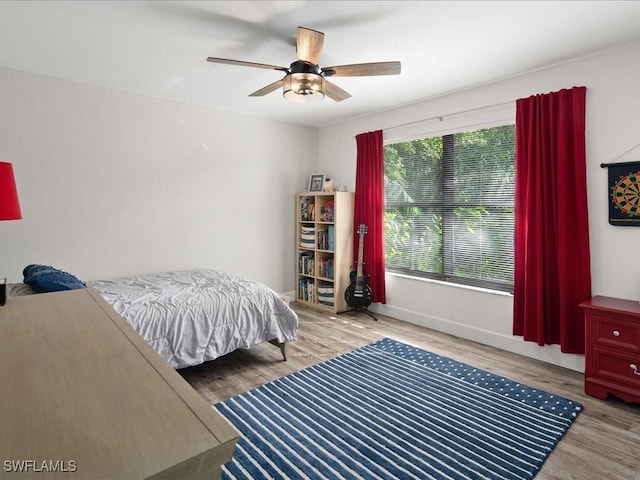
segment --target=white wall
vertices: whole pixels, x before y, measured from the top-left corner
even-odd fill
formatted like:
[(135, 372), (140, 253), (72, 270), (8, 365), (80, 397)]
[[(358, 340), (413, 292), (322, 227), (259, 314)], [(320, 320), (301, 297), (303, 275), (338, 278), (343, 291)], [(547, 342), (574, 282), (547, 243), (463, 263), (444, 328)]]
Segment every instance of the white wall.
[[(400, 108), (321, 129), (319, 147), (320, 171), (336, 177), (353, 190), (355, 183), (356, 134), (379, 129), (385, 130), (385, 140), (397, 134), (397, 126), (441, 116), (446, 120), (461, 117), (449, 114), (479, 109), (490, 116), (490, 109), (483, 111), (484, 107), (507, 104), (528, 96), (582, 85), (587, 87), (587, 162), (592, 279), (592, 294), (640, 300), (640, 228), (612, 226), (608, 224), (608, 201), (607, 170), (600, 168), (600, 163), (613, 162), (617, 157), (640, 143), (640, 131), (638, 127), (640, 62), (640, 45), (627, 49), (581, 60), (530, 74)], [(540, 347), (512, 336), (512, 296), (503, 294), (487, 292), (429, 281), (411, 279), (401, 276), (387, 275), (387, 305), (376, 305), (377, 311), (483, 343), (537, 358), (580, 371), (584, 369), (583, 356), (561, 354), (557, 346)], [(640, 160), (640, 147), (616, 160), (618, 161)], [(440, 120), (431, 120), (411, 127), (432, 131)]]
[(0, 222), (0, 274), (11, 282), (22, 281), (22, 268), (29, 263), (52, 264), (87, 280), (191, 267), (213, 267), (261, 281), (278, 291), (292, 291), (294, 283), (294, 194), (305, 188), (308, 176), (317, 166), (317, 157), (313, 153), (305, 159), (298, 152), (317, 152), (317, 130), (105, 89), (0, 68), (0, 160), (13, 162), (23, 215), (20, 221)]
[[(0, 68), (0, 160), (13, 161), (24, 218), (20, 221), (0, 222), (0, 276), (20, 282), (22, 268), (29, 263), (50, 263), (88, 280), (177, 268), (214, 267), (260, 280), (280, 292), (294, 289), (294, 193), (305, 188), (309, 173), (321, 171), (352, 190), (355, 184), (355, 134), (383, 128), (386, 138), (398, 133), (396, 126), (431, 118), (512, 102), (519, 98), (584, 84), (587, 90), (587, 151), (593, 294), (640, 299), (640, 228), (611, 227), (607, 221), (607, 171), (598, 167), (640, 143), (637, 124), (640, 101), (636, 83), (640, 75), (640, 46), (587, 59), (317, 130), (84, 85)], [(391, 275), (387, 276), (387, 305), (377, 307), (381, 312), (490, 345), (542, 359), (582, 371), (583, 357), (561, 354), (555, 346), (541, 348), (511, 335), (511, 296)], [(638, 160), (639, 148), (617, 161)], [(436, 120), (417, 124), (433, 131)], [(319, 153), (300, 159), (298, 151)]]

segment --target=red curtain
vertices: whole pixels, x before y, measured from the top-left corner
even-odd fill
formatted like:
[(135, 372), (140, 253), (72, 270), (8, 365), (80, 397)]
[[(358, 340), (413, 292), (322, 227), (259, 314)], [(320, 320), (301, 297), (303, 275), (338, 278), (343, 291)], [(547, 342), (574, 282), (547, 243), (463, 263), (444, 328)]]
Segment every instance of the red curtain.
[(382, 130), (356, 135), (357, 153), (355, 201), (354, 212), (354, 260), (357, 260), (359, 238), (357, 234), (358, 226), (362, 224), (367, 225), (367, 233), (364, 238), (363, 257), (365, 274), (370, 276), (369, 285), (372, 291), (372, 302), (386, 303), (384, 249), (384, 174), (383, 151), (383, 137)]
[(586, 178), (585, 129), (585, 87), (573, 88), (517, 100), (516, 109), (515, 227), (514, 290), (514, 318), (513, 333), (540, 345), (559, 344), (563, 353), (584, 353), (584, 316), (578, 304), (591, 296), (591, 280)]

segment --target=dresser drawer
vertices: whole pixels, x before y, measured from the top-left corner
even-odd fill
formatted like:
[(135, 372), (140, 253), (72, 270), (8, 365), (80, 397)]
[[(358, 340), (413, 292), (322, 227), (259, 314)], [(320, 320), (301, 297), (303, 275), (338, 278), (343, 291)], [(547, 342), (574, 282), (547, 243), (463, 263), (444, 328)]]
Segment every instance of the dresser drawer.
[(610, 393), (625, 401), (640, 403), (640, 305), (639, 301), (600, 296), (596, 296), (581, 303), (580, 307), (585, 311), (585, 393), (605, 400)]
[(591, 366), (592, 368), (588, 374), (596, 377), (606, 378), (635, 387), (640, 387), (640, 355), (627, 355), (595, 347), (592, 351)]
[(635, 322), (628, 322), (623, 320), (604, 317), (594, 314), (592, 327), (594, 336), (593, 341), (595, 345), (600, 345), (627, 349), (633, 351), (640, 351), (640, 325)]

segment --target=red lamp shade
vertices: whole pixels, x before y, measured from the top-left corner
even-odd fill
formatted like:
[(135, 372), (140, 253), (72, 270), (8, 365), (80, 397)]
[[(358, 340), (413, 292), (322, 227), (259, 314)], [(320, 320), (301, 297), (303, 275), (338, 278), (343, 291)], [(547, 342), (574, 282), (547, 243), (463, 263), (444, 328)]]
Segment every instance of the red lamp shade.
[(14, 220), (22, 218), (13, 170), (12, 164), (7, 162), (0, 162), (0, 220)]

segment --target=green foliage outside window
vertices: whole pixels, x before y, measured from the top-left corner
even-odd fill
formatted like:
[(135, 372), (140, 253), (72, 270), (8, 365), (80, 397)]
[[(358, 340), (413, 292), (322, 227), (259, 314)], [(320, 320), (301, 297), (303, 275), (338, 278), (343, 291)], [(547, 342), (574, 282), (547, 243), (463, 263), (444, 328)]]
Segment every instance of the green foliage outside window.
[(515, 130), (513, 125), (497, 127), (393, 144), (385, 146), (385, 235), (386, 265), (388, 270), (508, 291), (512, 290), (513, 278), (514, 174)]

